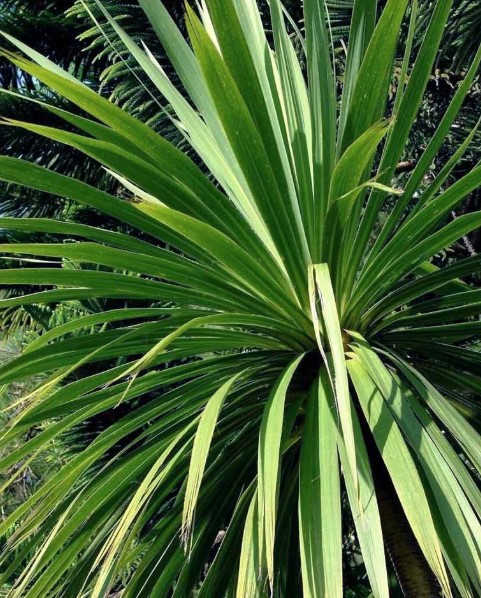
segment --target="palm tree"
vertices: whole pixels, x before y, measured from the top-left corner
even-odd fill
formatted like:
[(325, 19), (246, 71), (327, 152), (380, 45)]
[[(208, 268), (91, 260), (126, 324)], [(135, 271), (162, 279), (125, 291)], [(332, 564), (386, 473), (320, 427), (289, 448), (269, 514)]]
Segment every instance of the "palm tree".
[[(430, 258), (481, 225), (479, 211), (448, 221), (452, 210), (481, 183), (479, 165), (445, 190), (443, 185), (472, 139), (470, 135), (433, 181), (425, 177), (461, 107), (481, 61), (481, 47), (414, 170), (400, 175), (395, 171), (416, 118), (450, 12), (451, 2), (436, 1), (409, 79), (397, 95), (390, 118), (384, 119), (397, 43), (409, 0), (388, 0), (378, 19), (375, 0), (355, 2), (340, 107), (336, 95), (336, 76), (322, 1), (304, 1), (307, 84), (285, 25), (281, 3), (271, 1), (271, 48), (255, 0), (208, 0), (186, 14), (191, 50), (161, 2), (139, 1), (163, 45), (189, 98), (188, 102), (148, 50), (138, 47), (105, 10), (104, 17), (174, 112), (176, 125), (197, 156), (197, 163), (162, 136), (24, 44), (8, 37), (26, 57), (4, 51), (13, 64), (85, 112), (55, 111), (77, 131), (13, 120), (8, 124), (74, 148), (100, 163), (125, 190), (124, 199), (24, 160), (0, 157), (0, 179), (85, 204), (142, 232), (142, 237), (58, 219), (0, 218), (0, 228), (59, 235), (65, 242), (3, 244), (5, 255), (55, 261), (55, 267), (11, 268), (0, 272), (1, 285), (38, 285), (35, 293), (0, 301), (0, 307), (104, 298), (129, 300), (126, 307), (105, 310), (58, 325), (29, 345), (23, 355), (0, 368), (0, 384), (45, 372), (50, 375), (24, 399), (28, 405), (1, 438), (4, 446), (35, 424), (41, 432), (0, 459), (2, 471), (18, 463), (17, 474), (40, 452), (79, 423), (110, 411), (124, 412), (0, 525), (6, 535), (2, 582), (13, 582), (10, 596), (105, 596), (120, 590), (123, 597), (201, 595), (342, 597), (342, 500), (347, 500), (374, 597), (389, 596), (387, 553), (406, 596), (473, 595), (481, 593), (481, 531), (479, 379), (480, 291), (471, 285), (471, 276), (480, 270), (479, 255), (438, 269)], [(72, 380), (73, 373), (90, 364), (103, 367)], [(402, 69), (413, 62), (408, 50)], [(410, 17), (410, 40), (417, 22)]]

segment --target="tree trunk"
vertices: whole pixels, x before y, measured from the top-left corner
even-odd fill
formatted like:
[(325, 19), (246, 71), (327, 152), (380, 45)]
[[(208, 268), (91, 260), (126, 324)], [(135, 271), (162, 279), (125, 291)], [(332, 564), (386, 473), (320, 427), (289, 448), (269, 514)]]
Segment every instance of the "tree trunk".
[(441, 589), (422, 552), (407, 520), (389, 474), (371, 434), (361, 416), (364, 426), (364, 435), (371, 465), (378, 503), (385, 546), (391, 561), (404, 596), (408, 598), (435, 598), (441, 596)]
[[(387, 485), (383, 478), (382, 489), (376, 480), (375, 482), (385, 546), (392, 563), (403, 594), (407, 598), (432, 598), (441, 596), (440, 588), (422, 553), (406, 518), (391, 482)], [(373, 475), (378, 479), (378, 470)]]

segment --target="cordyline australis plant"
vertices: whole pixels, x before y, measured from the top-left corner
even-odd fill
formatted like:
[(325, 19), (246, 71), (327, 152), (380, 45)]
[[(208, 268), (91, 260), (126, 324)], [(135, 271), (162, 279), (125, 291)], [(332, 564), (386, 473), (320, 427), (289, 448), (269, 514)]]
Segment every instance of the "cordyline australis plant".
[[(1, 438), (4, 444), (36, 425), (40, 432), (1, 460), (2, 470), (20, 462), (17, 473), (55, 438), (86, 420), (124, 403), (129, 409), (0, 524), (1, 533), (10, 532), (4, 551), (2, 582), (12, 582), (11, 596), (105, 596), (122, 587), (124, 596), (188, 596), (205, 575), (199, 595), (342, 597), (341, 496), (345, 489), (373, 596), (389, 596), (386, 554), (390, 555), (406, 596), (481, 594), (481, 521), (479, 407), (481, 353), (466, 345), (480, 333), (481, 292), (462, 279), (480, 270), (478, 255), (437, 270), (429, 258), (481, 225), (480, 212), (449, 220), (453, 208), (481, 183), (481, 166), (447, 189), (444, 183), (470, 141), (472, 134), (431, 183), (421, 184), (454, 120), (481, 61), (480, 50), (420, 160), (399, 191), (393, 189), (395, 173), (438, 51), (452, 2), (443, 0), (433, 3), (431, 20), (406, 84), (397, 94), (391, 119), (384, 120), (399, 29), (406, 18), (411, 22), (402, 73), (407, 74), (418, 2), (389, 0), (376, 23), (376, 1), (355, 2), (340, 104), (323, 2), (305, 0), (304, 74), (286, 29), (281, 3), (271, 0), (272, 35), (267, 41), (255, 0), (204, 0), (197, 13), (186, 8), (190, 43), (184, 40), (160, 1), (140, 1), (172, 62), (189, 100), (175, 87), (147, 49), (137, 47), (107, 13), (106, 17), (176, 114), (176, 122), (204, 165), (202, 169), (159, 135), (20, 42), (8, 37), (23, 55), (3, 52), (13, 63), (84, 110), (91, 118), (48, 107), (78, 132), (13, 121), (6, 122), (76, 148), (101, 162), (133, 196), (130, 203), (20, 159), (0, 158), (0, 179), (84, 203), (137, 229), (148, 239), (64, 221), (1, 218), (1, 228), (53, 234), (70, 242), (2, 245), (7, 254), (57, 259), (66, 266), (2, 270), (0, 283), (38, 285), (39, 292), (0, 301), (1, 307), (97, 298), (124, 298), (130, 307), (92, 314), (56, 327), (30, 344), (24, 354), (0, 369), (1, 384), (47, 371), (50, 376), (26, 398), (28, 405)], [(97, 373), (71, 378), (80, 365), (100, 363)], [(204, 576), (218, 531), (227, 533)], [(67, 335), (83, 329), (95, 331), (73, 339)], [(138, 401), (148, 392), (153, 400)]]

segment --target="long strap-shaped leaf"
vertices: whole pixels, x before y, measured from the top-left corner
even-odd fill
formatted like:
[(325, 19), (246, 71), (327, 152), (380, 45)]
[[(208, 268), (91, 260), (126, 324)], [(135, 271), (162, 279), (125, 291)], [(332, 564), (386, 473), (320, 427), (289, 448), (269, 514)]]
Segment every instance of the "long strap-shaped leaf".
[(274, 581), (274, 549), (277, 503), (279, 483), (278, 481), (282, 439), (284, 426), (284, 413), (287, 390), (295, 372), (304, 355), (304, 354), (295, 359), (284, 371), (279, 378), (270, 395), (264, 410), (259, 439), (258, 468), (258, 509), (260, 538), (259, 551), (262, 558), (266, 562), (269, 581), (272, 589)]
[[(400, 28), (409, 0), (388, 0), (375, 29), (371, 37), (360, 68), (357, 75), (347, 111), (346, 122), (338, 150), (339, 155), (358, 137), (383, 116), (391, 78), (395, 51)], [(367, 16), (372, 7), (365, 11)]]
[(196, 201), (195, 196), (209, 198), (208, 202), (218, 215), (224, 214), (225, 223), (230, 222), (230, 232), (243, 229), (244, 242), (252, 243), (253, 251), (264, 250), (258, 243), (243, 218), (239, 218), (235, 207), (208, 179), (187, 156), (147, 126), (93, 91), (81, 82), (74, 80), (50, 61), (41, 57), (35, 52), (11, 36), (7, 36), (10, 41), (38, 63), (34, 63), (9, 53), (8, 58), (19, 67), (45, 83), (62, 95), (75, 103), (81, 108), (113, 129), (116, 135), (124, 138), (123, 147), (135, 146), (142, 156), (147, 152), (150, 156), (149, 164), (153, 164), (162, 171), (168, 174), (172, 181), (181, 181), (193, 191), (192, 201)]
[[(171, 209), (158, 202), (154, 202), (145, 194), (139, 191), (139, 195), (144, 200), (138, 205), (138, 209), (167, 225), (183, 236), (188, 238), (197, 245), (203, 247), (224, 265), (227, 271), (232, 273), (237, 279), (231, 264), (235, 264), (235, 270), (244, 271), (240, 278), (250, 278), (252, 282), (248, 284), (250, 291), (257, 295), (261, 294), (265, 300), (273, 306), (278, 305), (279, 295), (276, 302), (271, 295), (272, 289), (271, 285), (272, 281), (265, 281), (265, 273), (243, 247), (236, 244), (227, 236), (198, 220)], [(284, 303), (288, 312), (297, 313), (296, 318), (300, 316), (305, 319), (298, 307), (293, 305), (292, 297)]]
[(40, 268), (12, 268), (0, 271), (0, 283), (6, 285), (57, 285), (70, 287), (64, 289), (31, 294), (26, 296), (0, 300), (0, 306), (4, 307), (73, 300), (101, 298), (122, 298), (175, 301), (181, 305), (198, 306), (205, 307), (211, 311), (219, 311), (219, 307), (223, 306), (226, 311), (230, 311), (229, 304), (224, 302), (221, 298), (211, 299), (203, 293), (176, 285), (126, 275), (107, 272), (87, 270), (73, 270), (44, 267)]
[(184, 500), (182, 531), (182, 538), (186, 548), (192, 539), (192, 530), (194, 522), (194, 515), (202, 478), (207, 460), (208, 454), (216, 424), (225, 399), (233, 385), (241, 374), (237, 374), (228, 380), (209, 400), (201, 416), (195, 437), (192, 452)]
[[(247, 513), (254, 494), (255, 497), (255, 486), (254, 480), (242, 494), (237, 504), (218, 552), (212, 564), (209, 568), (207, 575), (201, 586), (199, 593), (199, 598), (211, 598), (211, 596), (224, 595), (226, 588), (230, 583), (234, 587), (235, 578), (230, 578), (230, 572), (233, 554), (240, 554), (239, 538), (241, 537), (243, 527), (247, 522)], [(234, 596), (235, 592), (232, 589), (228, 596)], [(251, 596), (253, 594), (242, 594)]]
[[(449, 246), (460, 238), (474, 230), (481, 225), (481, 212), (474, 212), (460, 217), (426, 238), (413, 247), (406, 249), (395, 257), (389, 267), (384, 270), (382, 275), (378, 272), (375, 278), (372, 272), (369, 281), (365, 280), (359, 283), (357, 291), (348, 306), (346, 318), (348, 327), (350, 321), (358, 321), (355, 317), (361, 317), (361, 313), (369, 304), (375, 300), (395, 282), (410, 273), (432, 256), (441, 250)], [(420, 213), (421, 216), (429, 207)]]
[[(377, 0), (354, 0), (353, 12), (350, 27), (350, 31), (346, 61), (339, 119), (337, 151), (339, 157), (341, 150), (341, 143), (351, 102), (351, 98), (356, 84), (365, 53), (368, 47), (375, 29), (377, 8)], [(315, 1), (320, 4), (320, 0)]]
[[(114, 575), (118, 566), (118, 554), (131, 526), (152, 494), (158, 487), (185, 453), (190, 441), (179, 447), (180, 442), (187, 436), (191, 435), (196, 419), (177, 434), (150, 469), (131, 499), (120, 521), (97, 556), (94, 566), (102, 564), (96, 583), (92, 591), (92, 597), (99, 598), (109, 592)], [(171, 454), (176, 451), (175, 457)]]
[[(32, 103), (45, 109), (72, 125), (77, 129), (97, 139), (111, 143), (120, 147), (125, 146), (126, 139), (123, 135), (107, 126), (60, 108), (56, 107), (32, 97), (26, 96), (11, 90), (1, 89), (0, 94), (4, 94), (15, 98), (20, 101)], [(151, 157), (136, 146), (129, 144), (129, 151), (138, 157), (153, 164)]]
[[(133, 252), (117, 249), (100, 244), (84, 242), (79, 243), (0, 244), (0, 253), (16, 255), (28, 255), (57, 257), (62, 260), (67, 259), (79, 264), (87, 263), (107, 266), (121, 271), (125, 270), (126, 264), (131, 264), (129, 271), (179, 284), (187, 289), (191, 288), (198, 293), (217, 298), (219, 304), (219, 308), (223, 306), (228, 309), (228, 304), (232, 303), (232, 310), (238, 311), (237, 306), (243, 305), (246, 312), (251, 313), (254, 307), (260, 313), (272, 311), (250, 293), (246, 293), (236, 285), (232, 286), (225, 277), (212, 270), (169, 251), (164, 251), (163, 255), (159, 252), (159, 257), (148, 256), (138, 251)], [(38, 285), (42, 282), (42, 267), (39, 272)], [(82, 273), (78, 278), (78, 285), (82, 284)], [(222, 289), (223, 298), (219, 298), (219, 289)], [(56, 262), (46, 262), (52, 266)], [(211, 300), (211, 304), (215, 306), (215, 301)]]
[[(317, 339), (320, 351), (325, 361), (330, 377), (331, 384), (335, 395), (339, 419), (352, 478), (357, 493), (358, 489), (356, 455), (356, 446), (354, 436), (346, 366), (346, 360), (341, 325), (339, 319), (334, 292), (327, 264), (318, 264), (310, 267), (310, 273), (309, 277), (311, 288), (311, 312), (315, 328), (317, 332)], [(319, 321), (317, 304), (320, 300), (321, 319)], [(321, 325), (324, 339), (321, 335)]]
[[(249, 279), (257, 269), (256, 283), (252, 286), (252, 290), (266, 287), (265, 273), (248, 253), (226, 236), (198, 220), (164, 206), (160, 203), (142, 202), (137, 208), (120, 201), (105, 193), (83, 183), (36, 166), (7, 158), (0, 158), (0, 179), (28, 185), (38, 189), (81, 201), (115, 216), (115, 207), (119, 214), (132, 223), (145, 223), (146, 230), (155, 229), (155, 221), (163, 220), (170, 213), (169, 224), (163, 222), (156, 235), (200, 259), (204, 249), (199, 253), (199, 245), (207, 243), (224, 262), (242, 267), (242, 263), (246, 258), (250, 264), (245, 271)], [(233, 251), (238, 254), (230, 259), (225, 258)], [(193, 234), (196, 238), (191, 241), (186, 238)], [(143, 217), (139, 214), (139, 210), (145, 213)], [(270, 289), (266, 296), (272, 295)], [(194, 220), (198, 225), (192, 226)], [(219, 240), (224, 248), (219, 245)]]
[(316, 245), (311, 250), (314, 263), (322, 259), (321, 250), (326, 233), (325, 222), (329, 201), (329, 185), (335, 161), (335, 150), (336, 92), (335, 88), (334, 65), (331, 59), (326, 24), (326, 12), (323, 0), (304, 0), (304, 17), (306, 36), (306, 51), (308, 70), (308, 89), (312, 131), (312, 170), (313, 188), (312, 192), (313, 202), (313, 232)]
[(286, 179), (281, 184), (291, 198), (291, 203), (296, 201), (293, 178), (287, 159), (287, 151), (284, 144), (281, 132), (281, 125), (278, 121), (277, 114), (272, 108), (271, 89), (263, 85), (255, 62), (266, 59), (263, 54), (252, 54), (247, 39), (248, 32), (243, 29), (235, 5), (235, 0), (206, 0), (206, 5), (215, 30), (215, 34), (225, 62), (231, 72), (236, 74), (236, 84), (260, 133), (273, 168), (279, 178)]
[(397, 360), (403, 373), (419, 394), (423, 399), (428, 407), (434, 412), (441, 422), (448, 427), (451, 433), (456, 439), (478, 472), (481, 473), (481, 439), (480, 435), (471, 425), (453, 406), (449, 401), (444, 398), (428, 380), (403, 360)]
[(393, 416), (380, 391), (369, 375), (362, 362), (358, 358), (348, 361), (348, 369), (365, 417), (370, 427), (385, 464), (389, 472), (403, 509), (421, 549), (447, 596), (452, 596), (443, 560), (442, 553), (426, 494), (415, 464), (405, 441)]
[[(215, 102), (219, 118), (229, 138), (250, 188), (255, 195), (261, 213), (280, 254), (285, 261), (286, 268), (301, 302), (306, 300), (305, 293), (305, 272), (300, 271), (309, 259), (309, 253), (305, 242), (302, 224), (298, 215), (294, 213), (287, 197), (283, 196), (281, 184), (269, 164), (269, 158), (259, 133), (230, 72), (223, 61), (216, 47), (192, 11), (190, 11), (188, 22), (193, 45), (199, 60), (203, 73)], [(261, 176), (259, 169), (260, 163), (264, 166)]]
[(359, 222), (365, 189), (359, 186), (364, 183), (365, 172), (370, 168), (379, 144), (387, 132), (390, 125), (390, 121), (381, 121), (372, 126), (348, 147), (337, 164), (332, 175), (329, 192), (329, 209), (326, 216), (325, 228), (328, 233), (324, 237), (323, 258), (330, 266), (331, 270), (335, 275), (335, 288), (340, 290), (341, 281), (345, 287), (344, 278), (354, 277), (355, 273), (349, 271), (355, 268), (351, 261), (351, 251)]
[(291, 168), (295, 176), (295, 182), (297, 194), (296, 204), (302, 218), (302, 222), (311, 254), (316, 240), (313, 235), (315, 218), (314, 213), (312, 169), (312, 137), (311, 116), (306, 86), (300, 65), (291, 41), (285, 27), (281, 3), (277, 0), (272, 0), (271, 5), (271, 15), (273, 34), (275, 46), (275, 63), (277, 67), (278, 75), (279, 95), (282, 102), (290, 153)]
[(153, 218), (139, 211), (134, 205), (80, 181), (54, 172), (30, 162), (5, 156), (0, 156), (0, 180), (26, 186), (33, 189), (75, 201), (94, 208), (107, 215), (131, 225), (139, 230), (176, 247), (190, 256), (200, 258), (201, 254), (196, 252), (195, 245), (182, 240), (181, 236), (174, 233)]
[(204, 185), (212, 190), (213, 186), (189, 158), (178, 149), (139, 120), (133, 117), (116, 105), (96, 93), (86, 85), (75, 79), (46, 58), (42, 57), (30, 48), (12, 37), (3, 33), (8, 40), (24, 52), (38, 64), (31, 62), (19, 56), (3, 51), (17, 66), (42, 81), (47, 85), (114, 130), (125, 138), (126, 144), (133, 143), (144, 153), (148, 153), (160, 168), (164, 167), (172, 172), (177, 171), (180, 177), (194, 176), (200, 184)]
[(480, 588), (481, 570), (481, 563), (477, 549), (471, 537), (471, 533), (474, 538), (481, 536), (481, 528), (479, 520), (475, 515), (463, 491), (446, 462), (447, 455), (443, 455), (433, 441), (427, 430), (415, 414), (418, 399), (405, 387), (401, 385), (401, 381), (389, 372), (378, 356), (366, 346), (361, 344), (355, 348), (356, 353), (361, 356), (367, 370), (384, 397), (386, 402), (397, 421), (400, 429), (409, 443), (416, 451), (435, 495), (447, 529), (456, 548), (463, 557), (463, 563), (479, 593)]
[(400, 312), (395, 313), (381, 321), (374, 329), (376, 332), (382, 329), (391, 329), (416, 324), (440, 324), (463, 319), (481, 313), (481, 289), (475, 289), (473, 290), (450, 294), (420, 302), (408, 307)]
[[(137, 188), (145, 190), (170, 207), (198, 219), (235, 239), (235, 230), (246, 228), (245, 223), (236, 210), (232, 211), (232, 206), (225, 210), (225, 198), (217, 190), (213, 191), (194, 183), (187, 175), (182, 178), (180, 174), (174, 177), (172, 172), (160, 171), (157, 167), (114, 144), (54, 128), (9, 120), (8, 123), (28, 130), (72, 146), (97, 160), (102, 164), (116, 173), (122, 173), (122, 180), (133, 182)], [(265, 257), (271, 266), (266, 263), (268, 269), (272, 266), (271, 259), (259, 245), (259, 240), (252, 236), (251, 230), (245, 237), (245, 229), (238, 240), (240, 244), (251, 247), (254, 255)], [(273, 278), (278, 278), (277, 267), (270, 271)]]
[(362, 275), (358, 284), (358, 288), (367, 286), (374, 278), (379, 278), (380, 273), (389, 268), (393, 261), (423, 239), (460, 203), (462, 199), (478, 187), (481, 183), (481, 166), (478, 166), (429, 203), (425, 208), (417, 213), (402, 226), (385, 247), (371, 263)]
[(128, 179), (174, 209), (179, 210), (191, 215), (196, 215), (202, 220), (214, 226), (220, 230), (228, 230), (226, 223), (222, 223), (222, 218), (229, 218), (222, 206), (225, 199), (218, 195), (218, 191), (209, 193), (207, 189), (202, 190), (201, 186), (193, 187), (187, 172), (183, 180), (171, 175), (175, 173), (160, 169), (149, 162), (112, 143), (96, 139), (55, 128), (18, 121), (11, 119), (5, 120), (4, 124), (20, 127), (59, 142), (67, 144), (83, 152), (107, 167), (121, 174)]
[[(200, 95), (202, 99), (199, 109), (204, 109), (207, 124), (176, 88), (153, 55), (140, 49), (136, 44), (109, 14), (98, 0), (95, 1), (117, 34), (147, 75), (173, 108), (181, 122), (175, 123), (221, 184), (269, 250), (278, 258), (275, 247), (260, 218), (255, 204), (247, 191), (240, 168), (233, 168), (236, 164), (236, 158), (222, 130), (215, 121), (215, 107), (205, 89)], [(197, 67), (193, 68), (196, 74), (194, 83), (184, 81), (187, 89), (191, 89), (194, 98), (198, 97), (197, 87), (200, 83), (203, 90), (204, 82), (200, 78), (201, 74)], [(224, 17), (222, 31), (229, 31), (230, 46), (235, 47), (234, 56), (239, 57), (239, 41), (232, 43), (232, 36), (240, 27), (226, 27)], [(180, 64), (172, 57), (180, 76), (186, 66)], [(178, 49), (185, 59), (186, 55), (179, 45)], [(259, 122), (268, 123), (268, 119), (264, 116)], [(193, 66), (196, 59), (189, 51)], [(159, 4), (156, 8), (160, 11), (166, 10)], [(225, 2), (221, 4), (225, 9)], [(149, 9), (145, 8), (149, 15)]]
[(0, 228), (8, 230), (15, 230), (24, 232), (53, 233), (57, 235), (66, 235), (68, 239), (79, 237), (83, 239), (87, 239), (129, 251), (137, 252), (155, 257), (165, 257), (168, 253), (170, 258), (170, 253), (165, 249), (151, 243), (146, 242), (136, 238), (132, 235), (126, 235), (120, 232), (110, 231), (96, 227), (67, 221), (44, 218), (32, 218), (24, 217), (20, 218), (10, 217), (0, 217)]
[[(235, 155), (222, 127), (218, 127), (218, 119), (213, 101), (203, 77), (197, 60), (169, 14), (161, 3), (145, 2), (141, 0), (140, 3), (172, 62), (180, 79), (205, 120), (206, 125), (186, 101), (163, 72), (154, 74), (151, 78), (175, 110), (183, 127), (187, 132), (189, 141), (231, 198), (237, 204), (283, 268), (282, 262), (273, 243), (262, 222), (256, 205)], [(218, 18), (223, 20), (224, 29), (238, 37), (239, 33), (235, 27), (225, 27), (225, 17), (230, 18), (229, 24), (235, 24), (235, 19), (227, 6), (227, 13), (219, 14)], [(129, 42), (129, 46), (139, 61), (144, 65), (144, 57), (138, 48)], [(238, 46), (241, 42), (237, 37), (234, 51), (230, 55), (239, 61)], [(255, 80), (251, 77), (245, 76), (250, 91), (255, 90)], [(225, 10), (227, 3), (217, 2), (214, 9)], [(240, 61), (241, 68), (249, 70), (246, 60)], [(244, 100), (250, 99), (259, 106), (246, 90)], [(211, 15), (215, 22), (216, 12)], [(148, 74), (153, 71), (149, 66)], [(156, 62), (157, 70), (161, 68)], [(219, 41), (222, 45), (222, 34)], [(124, 33), (122, 38), (127, 41)], [(269, 120), (260, 118), (264, 122)]]
[(259, 598), (263, 593), (261, 591), (262, 583), (259, 572), (261, 564), (259, 552), (259, 546), (262, 533), (259, 528), (258, 497), (257, 491), (252, 497), (245, 523), (241, 549), (238, 578), (236, 593), (236, 598), (244, 598), (248, 596), (252, 598)]
[[(50, 426), (0, 460), (0, 468), (2, 472), (43, 446), (47, 442), (66, 430), (71, 429), (75, 424), (104, 411), (108, 408), (116, 405), (125, 388), (125, 383), (86, 394), (85, 388), (74, 383), (66, 386), (51, 395), (53, 405), (50, 404), (50, 395), (48, 401), (37, 405), (31, 405), (21, 418), (17, 418), (11, 425), (13, 429), (8, 431), (1, 440), (2, 447), (8, 443), (12, 436), (32, 427), (43, 423), (51, 418), (53, 414), (62, 420)], [(219, 380), (232, 373), (236, 368), (235, 364), (222, 363), (222, 358), (215, 358), (200, 363), (205, 365), (195, 367), (191, 364), (173, 367), (143, 378), (133, 384), (127, 398), (132, 399), (144, 393), (164, 387), (170, 383), (183, 382), (187, 379), (195, 377), (199, 378), (215, 365), (219, 376)], [(177, 405), (178, 397), (170, 399), (167, 397), (162, 403), (145, 409), (152, 421)], [(113, 377), (115, 370), (106, 371), (108, 375)], [(250, 365), (244, 359), (240, 365)]]
[[(383, 342), (392, 343), (396, 344), (397, 341), (414, 341), (441, 340), (447, 343), (452, 343), (470, 339), (470, 338), (479, 336), (481, 329), (481, 320), (458, 323), (434, 326), (423, 326), (390, 331), (382, 334)], [(474, 312), (479, 314), (479, 309)]]
[[(406, 89), (398, 108), (396, 119), (388, 137), (381, 161), (379, 165), (380, 181), (389, 185), (395, 172), (396, 165), (399, 161), (412, 127), (430, 75), (434, 61), (438, 53), (439, 45), (447, 19), (450, 13), (452, 0), (444, 0), (436, 3), (431, 20), (424, 36), (423, 43), (420, 49), (408, 81)], [(356, 252), (356, 256), (361, 256), (369, 239), (370, 233), (382, 206), (386, 194), (379, 190), (373, 190), (363, 218), (363, 223), (356, 244), (359, 248)], [(358, 265), (358, 258), (354, 258)]]
[(471, 87), (473, 80), (477, 73), (481, 62), (481, 45), (466, 75), (462, 82), (459, 86), (440, 123), (426, 149), (421, 156), (405, 187), (405, 191), (404, 195), (395, 205), (382, 229), (373, 249), (370, 254), (371, 259), (375, 257), (386, 242), (399, 222), (399, 219), (411, 200), (412, 196), (421, 184), (423, 177), (429, 168), (438, 151), (446, 137)]
[[(387, 314), (397, 308), (417, 298), (434, 291), (441, 292), (443, 287), (448, 285), (454, 281), (461, 282), (459, 278), (473, 273), (479, 271), (481, 264), (481, 256), (473, 256), (460, 261), (456, 263), (438, 270), (430, 272), (427, 274), (407, 283), (387, 294), (375, 304), (363, 315), (363, 322), (370, 322)], [(464, 291), (471, 289), (468, 285)]]
[(299, 475), (299, 526), (302, 576), (304, 592), (304, 596), (311, 598), (322, 598), (326, 596), (334, 598), (341, 598), (343, 594), (341, 515), (339, 463), (337, 453), (337, 417), (334, 397), (327, 370), (323, 368), (317, 381), (312, 386), (308, 401), (301, 451)]
[(343, 440), (338, 434), (339, 453), (345, 484), (363, 559), (371, 586), (375, 598), (389, 598), (388, 578), (381, 522), (371, 466), (357, 414), (353, 407), (353, 424), (356, 446), (356, 452), (358, 471), (359, 497), (356, 493), (355, 486), (355, 480), (353, 480)]

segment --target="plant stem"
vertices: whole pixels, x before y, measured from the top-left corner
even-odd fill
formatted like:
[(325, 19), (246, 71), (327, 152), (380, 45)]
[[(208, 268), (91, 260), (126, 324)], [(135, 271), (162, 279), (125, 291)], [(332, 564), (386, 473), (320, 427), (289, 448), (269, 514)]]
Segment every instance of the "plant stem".
[(361, 419), (367, 449), (371, 466), (378, 503), (384, 540), (386, 551), (390, 559), (403, 594), (407, 598), (433, 598), (441, 596), (440, 587), (422, 552), (407, 520), (388, 471), (383, 461), (380, 451), (376, 445), (363, 417)]

